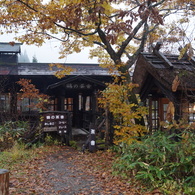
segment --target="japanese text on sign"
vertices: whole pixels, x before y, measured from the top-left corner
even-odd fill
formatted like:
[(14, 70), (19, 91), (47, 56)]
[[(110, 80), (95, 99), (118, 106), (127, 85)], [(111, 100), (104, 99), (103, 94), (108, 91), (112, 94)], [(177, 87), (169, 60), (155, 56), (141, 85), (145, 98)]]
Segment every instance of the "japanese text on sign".
[(64, 134), (68, 133), (68, 113), (56, 114), (58, 113), (46, 113), (42, 116), (44, 116), (43, 127), (44, 131), (48, 131), (46, 132), (52, 131), (56, 131), (60, 134)]

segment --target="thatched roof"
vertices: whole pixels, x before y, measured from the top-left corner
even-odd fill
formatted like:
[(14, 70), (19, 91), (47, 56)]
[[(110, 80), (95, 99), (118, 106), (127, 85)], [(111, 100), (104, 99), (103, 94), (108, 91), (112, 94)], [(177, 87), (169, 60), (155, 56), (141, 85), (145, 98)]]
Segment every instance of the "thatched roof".
[(151, 53), (142, 53), (140, 54), (136, 64), (135, 69), (133, 76), (133, 82), (139, 84), (139, 87), (136, 92), (139, 93), (141, 92), (146, 84), (148, 85), (149, 84), (145, 82), (151, 82), (151, 86), (153, 81), (157, 81), (159, 83), (168, 90), (172, 91), (172, 83), (176, 76), (178, 76), (180, 81), (180, 85), (178, 86), (178, 90), (195, 90), (195, 58), (191, 57), (190, 59), (187, 55), (184, 55), (180, 60), (178, 55), (167, 54), (163, 54), (158, 51), (159, 50), (155, 50)]

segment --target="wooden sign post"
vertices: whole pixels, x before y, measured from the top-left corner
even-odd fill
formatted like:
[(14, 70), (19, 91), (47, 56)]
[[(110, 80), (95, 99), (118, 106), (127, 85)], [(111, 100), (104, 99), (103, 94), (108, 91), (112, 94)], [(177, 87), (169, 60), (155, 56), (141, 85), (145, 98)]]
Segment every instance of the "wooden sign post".
[(9, 195), (9, 171), (5, 169), (0, 169), (0, 195)]
[(90, 135), (89, 139), (90, 137), (89, 142), (89, 151), (92, 152), (96, 152), (96, 140), (95, 129), (90, 129)]

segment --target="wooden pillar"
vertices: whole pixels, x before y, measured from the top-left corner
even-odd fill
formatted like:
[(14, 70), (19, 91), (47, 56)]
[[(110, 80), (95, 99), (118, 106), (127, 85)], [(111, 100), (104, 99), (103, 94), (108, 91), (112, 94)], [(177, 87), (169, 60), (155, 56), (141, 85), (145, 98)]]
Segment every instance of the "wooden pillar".
[(0, 169), (0, 195), (9, 195), (9, 171), (5, 169)]
[(180, 122), (179, 121), (181, 118), (182, 117), (180, 105), (182, 105), (182, 102), (181, 101), (177, 99), (174, 103), (175, 109), (175, 114), (174, 119), (176, 122)]
[(79, 94), (78, 94), (74, 96), (73, 101), (73, 126), (78, 127), (80, 127), (80, 121), (82, 121), (82, 116), (80, 116), (79, 105)]
[(64, 111), (64, 98), (65, 97), (62, 96), (58, 97), (57, 106), (57, 110), (60, 111)]
[(10, 117), (11, 115), (13, 121), (13, 119), (16, 120), (17, 120), (17, 116), (18, 118), (17, 113), (17, 93), (14, 88), (13, 88), (10, 94)]
[(109, 140), (108, 134), (110, 133), (108, 133), (109, 131), (109, 122), (108, 113), (108, 109), (106, 106), (105, 115), (105, 141), (107, 145)]
[(97, 103), (97, 94), (96, 90), (93, 91), (92, 100), (92, 123), (96, 124), (95, 123), (96, 121), (96, 117)]
[(149, 118), (148, 123), (149, 129), (149, 133), (152, 134), (152, 97), (149, 97)]
[(86, 95), (83, 95), (82, 98), (82, 108), (81, 111), (82, 109), (85, 113), (86, 109)]

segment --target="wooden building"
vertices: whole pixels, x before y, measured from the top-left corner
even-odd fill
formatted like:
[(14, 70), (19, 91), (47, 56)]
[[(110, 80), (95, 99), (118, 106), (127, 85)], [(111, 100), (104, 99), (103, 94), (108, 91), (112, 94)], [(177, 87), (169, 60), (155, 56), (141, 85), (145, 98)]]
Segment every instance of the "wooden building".
[(141, 99), (149, 108), (148, 122), (148, 126), (150, 130), (159, 129), (160, 123), (162, 121), (170, 120), (170, 109), (173, 112), (171, 117), (177, 121), (180, 119), (184, 119), (190, 123), (195, 122), (195, 57), (190, 57), (186, 54), (181, 58), (177, 55), (168, 54), (164, 54), (160, 52), (160, 48), (161, 44), (157, 42), (157, 45), (153, 48), (153, 52), (149, 53), (141, 53), (138, 58), (133, 76), (133, 82), (139, 84), (139, 87), (134, 91), (140, 95)]
[(8, 43), (0, 43), (0, 86), (1, 84), (0, 93), (0, 120), (3, 121), (12, 118), (20, 113), (20, 117), (32, 119), (33, 117), (37, 116), (38, 110), (29, 107), (30, 102), (36, 100), (25, 98), (19, 102), (17, 97), (21, 86), (15, 83), (21, 78), (30, 79), (32, 82), (41, 93), (47, 94), (51, 97), (52, 101), (48, 108), (49, 110), (56, 111), (67, 111), (71, 112), (72, 118), (72, 126), (80, 128), (88, 128), (90, 122), (94, 122), (98, 117), (99, 112), (98, 110), (97, 99), (98, 91), (102, 90), (107, 86), (104, 84), (111, 81), (111, 77), (108, 70), (102, 68), (97, 64), (81, 64), (77, 63), (73, 64), (63, 64), (74, 69), (74, 71), (70, 74), (61, 79), (54, 76), (55, 70), (50, 70), (49, 63), (18, 63), (18, 55), (20, 52), (20, 44), (11, 45)]

